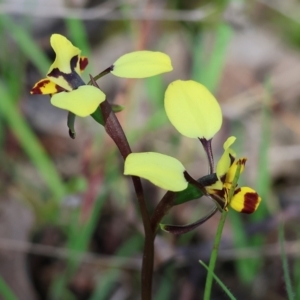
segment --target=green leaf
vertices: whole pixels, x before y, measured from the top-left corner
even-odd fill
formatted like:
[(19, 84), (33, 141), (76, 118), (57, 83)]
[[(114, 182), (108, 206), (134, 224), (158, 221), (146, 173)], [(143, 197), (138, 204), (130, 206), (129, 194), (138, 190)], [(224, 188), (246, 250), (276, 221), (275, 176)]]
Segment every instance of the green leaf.
[(0, 275), (0, 296), (1, 294), (4, 298), (2, 299), (11, 300), (17, 300), (17, 298), (13, 291), (12, 290), (2, 277)]
[[(188, 187), (184, 190), (176, 193), (176, 194), (174, 202), (176, 206), (177, 205), (185, 203), (189, 201), (197, 199), (202, 197), (203, 193), (196, 187), (194, 185), (188, 184)], [(208, 175), (198, 179), (197, 181), (205, 186), (207, 186), (213, 184), (217, 179), (216, 174), (210, 174)]]
[(62, 180), (50, 158), (30, 128), (25, 120), (19, 112), (18, 108), (14, 104), (15, 102), (12, 98), (9, 91), (7, 90), (5, 82), (0, 82), (0, 108), (1, 114), (18, 140), (20, 144), (24, 150), (38, 170), (51, 191), (58, 204), (65, 194), (65, 188)]
[(111, 104), (111, 106), (112, 110), (116, 113), (123, 111), (125, 107), (117, 104)]
[[(103, 126), (104, 126), (104, 121), (100, 106), (99, 106), (93, 114), (91, 114), (92, 118), (97, 122)], [(116, 104), (111, 104), (112, 111), (116, 113), (120, 112), (126, 107)]]
[(100, 106), (99, 106), (93, 114), (91, 114), (91, 117), (97, 122), (103, 126), (104, 126), (104, 121), (102, 113)]

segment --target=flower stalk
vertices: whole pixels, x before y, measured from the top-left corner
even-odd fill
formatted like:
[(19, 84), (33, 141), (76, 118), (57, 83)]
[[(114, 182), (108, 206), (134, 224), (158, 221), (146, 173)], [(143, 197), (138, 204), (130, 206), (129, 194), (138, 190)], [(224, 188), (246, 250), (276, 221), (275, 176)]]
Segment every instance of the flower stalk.
[[(218, 226), (215, 238), (214, 240), (213, 247), (208, 267), (210, 272), (209, 271), (207, 275), (203, 299), (206, 300), (210, 300), (212, 285), (213, 279), (213, 275), (218, 255), (219, 247), (222, 235), (223, 230), (227, 216), (228, 212), (228, 208), (225, 208), (222, 212), (220, 220)], [(234, 178), (229, 194), (229, 200), (230, 202), (233, 196), (234, 192), (234, 191), (238, 181), (241, 170), (241, 164), (238, 164), (235, 174)]]

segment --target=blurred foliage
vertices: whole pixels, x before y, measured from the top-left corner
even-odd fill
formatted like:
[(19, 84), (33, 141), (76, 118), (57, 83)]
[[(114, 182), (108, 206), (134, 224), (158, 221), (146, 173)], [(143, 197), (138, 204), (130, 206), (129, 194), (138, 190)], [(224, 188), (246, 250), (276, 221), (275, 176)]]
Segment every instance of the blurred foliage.
[[(49, 226), (61, 229), (66, 237), (63, 246), (70, 253), (82, 253), (91, 252), (119, 257), (134, 257), (141, 254), (142, 236), (134, 209), (135, 204), (130, 185), (122, 176), (122, 161), (113, 145), (105, 137), (101, 126), (91, 119), (87, 121), (77, 120), (81, 127), (94, 129), (77, 137), (84, 143), (84, 147), (74, 143), (65, 153), (51, 153), (49, 145), (66, 143), (65, 137), (60, 140), (60, 133), (50, 137), (51, 142), (47, 144), (45, 134), (32, 126), (23, 110), (31, 85), (31, 72), (45, 74), (50, 64), (48, 44), (48, 36), (37, 39), (28, 19), (24, 21), (2, 14), (0, 18), (0, 39), (2, 47), (0, 54), (0, 178), (0, 189), (4, 200), (7, 195), (18, 198), (33, 214), (34, 225), (32, 232)], [(188, 58), (187, 77), (201, 82), (214, 92), (218, 91), (224, 71), (228, 48), (234, 36), (234, 28), (224, 21), (223, 13), (231, 1), (167, 1), (167, 9), (190, 10), (214, 6), (215, 12), (201, 22), (173, 21), (157, 22), (158, 29), (145, 44), (142, 40), (145, 23), (136, 20), (104, 21), (94, 26), (89, 22), (73, 19), (65, 20), (52, 30), (65, 32), (86, 55), (92, 53), (95, 43), (105, 44), (114, 35), (120, 34), (134, 41), (132, 47), (137, 49), (139, 45), (151, 44), (151, 48), (161, 50), (168, 42), (167, 35), (179, 31), (184, 34)], [(136, 125), (127, 133), (134, 150), (157, 150), (149, 147), (161, 147), (179, 155), (185, 140), (169, 131), (170, 125), (163, 108), (163, 97), (168, 79), (162, 75), (140, 81), (119, 81), (112, 96), (124, 90), (124, 94), (117, 98), (125, 102), (125, 108), (118, 116), (125, 126)], [(261, 224), (275, 213), (269, 212), (268, 199), (272, 185), (269, 161), (272, 115), (270, 100), (273, 94), (271, 83), (261, 82), (267, 95), (261, 110), (258, 167), (259, 171), (256, 175), (256, 187), (265, 201), (258, 213), (249, 217), (230, 212), (228, 220), (235, 250), (255, 247), (260, 250), (267, 242), (266, 232), (260, 232), (250, 235), (247, 230), (249, 224)], [(159, 239), (171, 247), (177, 246), (175, 253), (186, 253), (184, 267), (173, 257), (155, 272), (155, 299), (173, 299), (180, 294), (180, 288), (187, 280), (196, 294), (201, 295), (204, 282), (198, 261), (205, 252), (200, 246), (209, 248), (210, 241), (206, 243), (200, 232), (193, 232), (175, 239), (164, 233), (159, 233)], [(53, 278), (49, 290), (50, 299), (110, 299), (117, 287), (127, 281), (133, 285), (131, 293), (137, 297), (138, 272), (125, 270), (113, 265), (105, 270), (103, 275), (96, 269), (95, 282), (89, 283), (92, 287), (84, 298), (75, 297), (76, 292), (71, 292), (70, 283), (81, 267), (81, 260), (70, 255), (62, 263), (63, 267)], [(228, 269), (221, 263), (215, 274), (239, 293), (239, 286), (245, 289), (243, 296), (253, 293), (254, 285), (266, 272), (266, 258), (262, 255), (255, 258), (236, 258), (231, 265), (233, 283), (226, 279)], [(299, 23), (272, 11), (265, 15), (264, 23), (271, 24), (285, 38), (298, 49), (300, 45)], [(246, 142), (245, 123), (241, 120), (224, 120), (226, 134), (236, 134), (240, 138), (239, 153), (243, 153)], [(59, 159), (70, 159), (70, 165), (75, 164), (72, 156), (76, 156), (79, 172), (66, 176), (59, 167)], [(93, 190), (92, 181), (98, 179), (87, 220), (83, 218), (83, 205), (89, 191)], [(7, 300), (16, 299), (6, 283), (0, 279), (0, 292)], [(145, 189), (150, 198), (149, 207), (153, 209), (159, 193), (145, 183)], [(293, 283), (299, 282), (299, 260), (294, 261), (292, 276)], [(200, 209), (195, 208), (193, 200), (190, 220), (198, 218)], [(114, 225), (103, 224), (106, 215), (115, 216)], [(201, 197), (196, 190), (188, 190), (190, 199)], [(114, 242), (113, 229), (125, 233)], [(126, 3), (120, 6), (124, 14), (133, 7)], [(114, 243), (110, 253), (104, 245), (107, 241)], [(179, 192), (177, 205), (187, 202)], [(178, 221), (171, 212), (167, 221)], [(300, 295), (299, 284), (295, 284), (296, 295)], [(207, 50), (207, 36), (212, 40)], [(68, 202), (73, 196), (80, 201)], [(196, 252), (193, 257), (189, 260), (190, 252)], [(193, 278), (189, 277), (191, 272), (197, 275)], [(96, 74), (103, 70), (91, 70)], [(215, 294), (222, 293), (216, 287)], [(42, 270), (31, 269), (31, 273)], [(253, 11), (256, 5), (251, 3)], [(131, 219), (125, 221), (128, 214)], [(85, 153), (76, 154), (80, 150)], [(36, 101), (49, 101), (44, 99)]]

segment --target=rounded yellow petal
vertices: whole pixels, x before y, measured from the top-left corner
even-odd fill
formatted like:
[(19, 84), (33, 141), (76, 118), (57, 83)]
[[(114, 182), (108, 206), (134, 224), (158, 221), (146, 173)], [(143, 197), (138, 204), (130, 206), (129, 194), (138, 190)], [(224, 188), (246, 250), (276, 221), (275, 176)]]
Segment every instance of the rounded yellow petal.
[(230, 206), (235, 210), (243, 213), (250, 214), (254, 212), (258, 207), (261, 201), (261, 196), (260, 198), (256, 191), (249, 187), (242, 187), (235, 190), (234, 195), (230, 203)]
[(119, 58), (113, 65), (113, 69), (111, 73), (118, 77), (131, 78), (144, 78), (149, 77), (163, 73), (171, 71), (173, 69), (171, 63), (170, 57), (162, 52), (142, 51), (136, 51), (124, 55)]
[(224, 150), (226, 150), (236, 141), (236, 137), (235, 136), (231, 136), (224, 142), (223, 146)]
[(204, 138), (207, 140), (211, 139), (220, 129), (222, 122), (222, 112), (219, 104), (212, 94), (201, 84), (191, 80), (185, 81), (178, 80), (171, 83), (168, 87), (165, 94), (165, 110), (170, 121), (173, 125), (181, 134), (191, 138)]
[(48, 73), (49, 73), (54, 70), (53, 69), (57, 68), (62, 72), (66, 73), (70, 73), (72, 72), (71, 65), (71, 59), (75, 57), (75, 56), (79, 56), (78, 57), (75, 67), (75, 71), (79, 74), (80, 73), (79, 60), (81, 50), (73, 45), (67, 38), (59, 34), (52, 34), (51, 38), (50, 39), (50, 43), (56, 55), (56, 57), (54, 62), (49, 69)]
[(85, 117), (91, 114), (96, 110), (100, 103), (102, 103), (105, 99), (105, 95), (102, 91), (97, 88), (93, 86), (82, 86), (77, 89), (70, 92), (63, 92), (53, 95), (51, 99), (51, 103), (55, 106), (69, 111), (81, 117)]
[(59, 92), (64, 91), (64, 89), (50, 80), (46, 78), (47, 79), (43, 79), (36, 83), (29, 93), (33, 94), (54, 94)]
[(132, 153), (126, 158), (125, 163), (124, 174), (138, 176), (148, 180), (154, 184), (166, 190), (173, 191), (181, 191), (187, 188), (188, 184), (183, 174), (185, 169), (181, 162), (174, 158), (169, 156), (158, 153), (152, 152), (147, 152), (143, 153)]

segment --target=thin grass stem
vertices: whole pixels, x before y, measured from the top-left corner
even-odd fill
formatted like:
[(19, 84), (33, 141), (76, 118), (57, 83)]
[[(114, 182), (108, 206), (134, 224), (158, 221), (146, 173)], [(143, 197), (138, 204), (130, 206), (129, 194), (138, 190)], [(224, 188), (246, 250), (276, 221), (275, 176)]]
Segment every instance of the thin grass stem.
[(287, 256), (285, 251), (284, 242), (284, 227), (283, 223), (280, 223), (279, 230), (279, 234), (278, 232), (279, 238), (279, 242), (280, 244), (282, 264), (284, 276), (284, 280), (286, 287), (287, 294), (288, 296), (288, 300), (294, 300), (295, 298), (295, 293), (294, 293), (291, 281), (288, 263)]
[(207, 273), (211, 273), (213, 277), (216, 281), (221, 287), (227, 295), (231, 300), (236, 300), (236, 298), (234, 296), (222, 281), (216, 276), (214, 272), (211, 272), (211, 271), (207, 265), (202, 261), (200, 259), (199, 263), (209, 272)]

